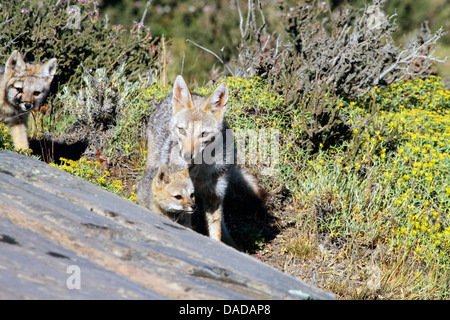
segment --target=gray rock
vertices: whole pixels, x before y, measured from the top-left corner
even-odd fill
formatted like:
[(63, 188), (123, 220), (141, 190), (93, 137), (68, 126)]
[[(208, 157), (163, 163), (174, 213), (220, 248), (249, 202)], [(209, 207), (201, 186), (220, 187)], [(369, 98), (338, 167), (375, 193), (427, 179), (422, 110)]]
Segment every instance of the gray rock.
[(44, 163), (12, 152), (0, 151), (0, 299), (335, 299), (334, 295), (307, 284), (226, 245), (206, 237), (91, 184)]

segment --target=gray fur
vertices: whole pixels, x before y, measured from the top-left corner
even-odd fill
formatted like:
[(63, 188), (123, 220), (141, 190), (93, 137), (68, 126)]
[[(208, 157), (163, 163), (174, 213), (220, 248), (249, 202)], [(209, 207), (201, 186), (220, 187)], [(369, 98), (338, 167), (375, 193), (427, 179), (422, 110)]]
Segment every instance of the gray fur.
[(151, 205), (153, 198), (152, 186), (153, 180), (158, 170), (158, 168), (153, 168), (151, 169), (146, 171), (139, 183), (136, 195), (136, 202), (140, 205), (145, 207), (149, 209), (151, 209)]
[[(223, 117), (219, 122), (210, 120), (215, 117), (204, 111), (204, 107), (208, 102), (208, 98), (195, 94), (191, 95), (188, 90), (182, 91), (183, 99), (177, 99), (183, 104), (188, 97), (192, 103), (192, 107), (180, 111), (177, 118), (174, 113), (174, 96), (176, 87), (173, 94), (167, 97), (156, 107), (149, 120), (148, 129), (148, 151), (145, 177), (149, 178), (156, 167), (163, 164), (173, 171), (189, 168), (189, 174), (194, 184), (196, 202), (200, 211), (204, 213), (207, 221), (218, 221), (208, 216), (214, 212), (219, 213), (222, 226), (222, 232), (225, 237), (231, 239), (224, 225), (222, 211), (223, 201), (227, 187), (228, 176), (234, 164), (235, 155), (234, 138)], [(189, 163), (181, 156), (181, 148), (178, 140), (175, 136), (177, 121), (189, 121), (188, 116), (196, 116), (199, 122), (206, 118), (215, 123), (214, 135), (203, 149), (191, 159)], [(214, 160), (207, 163), (205, 157), (211, 154), (212, 147), (214, 151)], [(139, 193), (143, 192), (144, 188), (148, 188), (148, 183), (143, 182)], [(214, 93), (211, 98), (216, 104), (219, 97)], [(212, 115), (218, 110), (212, 109)], [(225, 87), (226, 99), (228, 92)]]

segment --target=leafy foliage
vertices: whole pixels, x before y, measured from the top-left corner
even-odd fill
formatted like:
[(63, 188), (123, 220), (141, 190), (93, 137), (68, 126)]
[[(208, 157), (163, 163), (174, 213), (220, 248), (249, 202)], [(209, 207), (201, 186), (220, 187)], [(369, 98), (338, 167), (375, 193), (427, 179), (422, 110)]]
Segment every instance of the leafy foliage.
[(101, 17), (95, 1), (78, 1), (75, 5), (69, 6), (69, 2), (52, 0), (37, 4), (33, 1), (14, 0), (2, 3), (0, 13), (1, 28), (0, 35), (0, 55), (8, 57), (13, 50), (19, 50), (27, 61), (42, 62), (54, 57), (58, 58), (58, 68), (53, 85), (66, 85), (77, 88), (81, 85), (81, 81), (84, 70), (94, 70), (98, 68), (105, 68), (109, 72), (115, 69), (126, 59), (124, 74), (131, 79), (136, 79), (140, 76), (146, 77), (154, 75), (154, 67), (159, 56), (158, 39), (152, 37), (149, 29), (136, 25), (128, 30), (122, 26), (111, 25), (106, 18)]
[(14, 150), (14, 146), (13, 143), (12, 138), (9, 133), (9, 131), (5, 125), (4, 123), (0, 123), (0, 149), (3, 150), (10, 150), (10, 151)]
[[(444, 88), (440, 78), (433, 76), (424, 80), (399, 81), (385, 88), (375, 87), (365, 96), (358, 100), (334, 99), (332, 105), (338, 108), (349, 126), (347, 137), (338, 139), (340, 143), (327, 147), (320, 143), (317, 152), (311, 155), (305, 152), (301, 137), (308, 128), (302, 126), (303, 118), (308, 119), (308, 110), (304, 108), (290, 108), (279, 93), (259, 77), (226, 79), (230, 89), (230, 109), (227, 116), (234, 130), (274, 128), (280, 130), (280, 164), (277, 178), (260, 176), (266, 188), (272, 191), (271, 205), (284, 214), (288, 206), (282, 196), (286, 187), (290, 191), (298, 207), (297, 215), (298, 233), (286, 246), (287, 252), (304, 261), (303, 269), (306, 273), (312, 260), (327, 261), (324, 272), (340, 271), (343, 261), (351, 261), (350, 265), (357, 265), (344, 273), (368, 281), (371, 277), (371, 265), (362, 253), (367, 249), (370, 255), (377, 257), (376, 264), (380, 274), (380, 285), (355, 288), (355, 282), (341, 283), (338, 289), (330, 289), (329, 284), (320, 282), (324, 287), (339, 293), (342, 297), (357, 298), (446, 298), (450, 293), (446, 284), (450, 261), (448, 257), (450, 250), (450, 186), (447, 180), (450, 168), (449, 142), (450, 91)], [(339, 248), (340, 258), (334, 261), (322, 249)], [(399, 284), (410, 291), (406, 294), (399, 291)], [(252, 169), (261, 173), (259, 164)], [(428, 289), (427, 295), (422, 290), (425, 285)]]
[(73, 135), (75, 140), (89, 140), (89, 146), (86, 154), (95, 155), (98, 151), (107, 154), (110, 162), (116, 163), (122, 160), (139, 161), (145, 148), (146, 138), (146, 124), (152, 109), (152, 104), (162, 99), (166, 93), (166, 89), (158, 85), (149, 86), (146, 82), (130, 82), (125, 76), (125, 66), (121, 66), (108, 77), (105, 69), (97, 69), (94, 74), (87, 74), (83, 76), (84, 83), (76, 95), (71, 91), (69, 87), (65, 86), (57, 98), (64, 106), (55, 122), (59, 124), (57, 130), (66, 134)]
[[(285, 28), (289, 36), (289, 44), (283, 56), (282, 66), (274, 81), (281, 81), (282, 86), (291, 83), (297, 91), (306, 91), (310, 92), (315, 88), (320, 88), (324, 87), (340, 95), (345, 95), (351, 97), (361, 97), (370, 90), (373, 86), (389, 84), (405, 78), (416, 78), (428, 74), (433, 59), (432, 50), (443, 33), (442, 29), (432, 36), (428, 29), (424, 28), (422, 36), (412, 40), (402, 48), (394, 43), (392, 36), (397, 27), (394, 20), (394, 16), (385, 17), (382, 11), (383, 1), (377, 0), (372, 5), (368, 6), (362, 11), (349, 7), (333, 13), (329, 11), (325, 2), (314, 1), (307, 5), (298, 3), (297, 7), (288, 10), (282, 6)], [(411, 65), (419, 58), (423, 59), (421, 67), (414, 70)]]
[(320, 145), (328, 147), (348, 137), (350, 127), (336, 102), (338, 97), (353, 99), (361, 98), (375, 86), (387, 85), (400, 80), (414, 79), (429, 75), (435, 72), (432, 66), (434, 50), (443, 33), (442, 28), (433, 35), (425, 23), (420, 34), (402, 47), (395, 45), (392, 35), (396, 28), (394, 16), (385, 17), (382, 11), (383, 0), (378, 0), (361, 10), (348, 6), (332, 13), (326, 3), (321, 1), (299, 2), (296, 7), (287, 8), (281, 1), (283, 24), (289, 39), (283, 41), (278, 37), (276, 41), (265, 32), (265, 24), (258, 23), (256, 18), (260, 2), (255, 0), (250, 3), (248, 9), (249, 15), (239, 51), (237, 74), (241, 76), (255, 75), (266, 78), (277, 89), (292, 108), (302, 108), (302, 126), (303, 130), (302, 143), (311, 152), (317, 152)]

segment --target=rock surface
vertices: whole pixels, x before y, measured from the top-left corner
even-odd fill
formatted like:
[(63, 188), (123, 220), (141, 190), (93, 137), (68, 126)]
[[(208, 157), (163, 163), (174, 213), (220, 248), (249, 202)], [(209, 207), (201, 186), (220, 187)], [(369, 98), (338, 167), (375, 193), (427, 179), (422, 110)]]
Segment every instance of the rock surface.
[(285, 274), (243, 253), (179, 225), (100, 188), (39, 161), (12, 152), (0, 151), (0, 299), (335, 299), (333, 295)]

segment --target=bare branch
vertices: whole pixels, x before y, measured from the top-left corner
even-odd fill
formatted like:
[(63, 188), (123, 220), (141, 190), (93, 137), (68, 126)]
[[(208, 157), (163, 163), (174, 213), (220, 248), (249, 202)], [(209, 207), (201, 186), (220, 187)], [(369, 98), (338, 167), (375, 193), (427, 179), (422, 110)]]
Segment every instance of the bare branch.
[(241, 37), (243, 38), (245, 34), (243, 28), (243, 18), (242, 13), (240, 7), (239, 0), (236, 0), (236, 4), (240, 20), (239, 29), (240, 29)]
[(150, 1), (147, 1), (145, 9), (140, 21), (140, 23), (138, 27), (138, 28), (144, 24), (144, 21), (147, 14), (148, 9), (152, 1), (153, 0), (148, 0)]
[(3, 27), (3, 26), (16, 18), (16, 16), (15, 16), (11, 18), (7, 18), (4, 22), (0, 23), (0, 28)]
[(262, 5), (260, 1), (258, 0), (258, 6), (262, 20), (262, 25), (265, 26), (266, 24), (265, 17), (262, 9)]
[(262, 51), (264, 51), (268, 44), (271, 38), (271, 36), (269, 35), (266, 41), (261, 50)]
[(17, 39), (23, 35), (28, 33), (30, 31), (28, 30), (26, 31), (25, 31), (16, 36), (14, 39), (10, 39), (4, 46), (0, 48), (0, 50), (2, 50), (12, 45)]
[(182, 63), (180, 75), (183, 76), (184, 65), (185, 61), (185, 51), (183, 51), (183, 54)]
[(245, 35), (249, 29), (251, 13), (251, 0), (248, 0), (248, 9), (246, 23), (244, 37)]
[(217, 58), (221, 63), (229, 74), (232, 76), (234, 76), (234, 74), (231, 70), (225, 63), (217, 54), (210, 50), (206, 48), (201, 46), (194, 42), (189, 39), (186, 39), (186, 41), (203, 50), (211, 54)]

